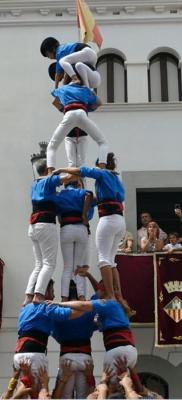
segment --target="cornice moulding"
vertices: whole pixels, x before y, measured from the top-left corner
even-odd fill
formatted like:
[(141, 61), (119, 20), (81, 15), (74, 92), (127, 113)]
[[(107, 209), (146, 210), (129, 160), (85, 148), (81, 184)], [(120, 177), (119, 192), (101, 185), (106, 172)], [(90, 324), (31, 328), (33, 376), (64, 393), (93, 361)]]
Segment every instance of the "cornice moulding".
[[(182, 5), (180, 0), (173, 0), (169, 1), (165, 0), (112, 0), (112, 2), (109, 0), (87, 0), (87, 3), (91, 8), (95, 7), (107, 7), (111, 8), (120, 7), (149, 7), (158, 6), (177, 7)], [(0, 6), (3, 7), (15, 7), (13, 6), (20, 7), (37, 7), (45, 5), (49, 7), (52, 6), (69, 7), (69, 6), (73, 7), (76, 3), (76, 0), (18, 0), (20, 1), (12, 0), (0, 0)]]
[[(51, 16), (48, 11), (39, 10), (41, 11), (35, 15), (28, 18), (23, 15), (21, 10), (11, 11), (8, 16), (4, 13), (1, 13), (0, 9), (0, 27), (23, 27), (28, 26), (32, 27), (37, 26), (41, 27), (42, 26), (71, 26), (76, 24), (76, 16), (70, 11), (66, 17), (61, 15), (57, 16)], [(171, 18), (172, 17), (144, 18), (131, 18), (131, 16), (127, 18), (107, 18), (109, 17), (103, 19), (97, 18), (97, 22), (100, 26), (105, 25), (135, 24), (163, 24), (182, 23), (182, 15), (178, 16)]]
[[(134, 13), (138, 11), (145, 10), (149, 10), (152, 12), (160, 13), (166, 10), (174, 9), (182, 9), (182, 4), (181, 0), (175, 0), (171, 1), (161, 0), (154, 1), (144, 0), (112, 0), (112, 2), (109, 0), (93, 0), (91, 1), (87, 0), (87, 2), (93, 12), (100, 14), (111, 12), (117, 12)], [(76, 9), (76, 0), (47, 0), (37, 1), (33, 0), (7, 1), (0, 1), (0, 12), (7, 12), (15, 8), (20, 9), (24, 12), (33, 11), (46, 8), (53, 10), (57, 9), (62, 10)]]
[(99, 109), (97, 112), (138, 112), (154, 112), (152, 111), (160, 112), (179, 111), (181, 114), (182, 108), (182, 102), (168, 102), (162, 103), (157, 102), (153, 103), (125, 103), (105, 104), (101, 107)]

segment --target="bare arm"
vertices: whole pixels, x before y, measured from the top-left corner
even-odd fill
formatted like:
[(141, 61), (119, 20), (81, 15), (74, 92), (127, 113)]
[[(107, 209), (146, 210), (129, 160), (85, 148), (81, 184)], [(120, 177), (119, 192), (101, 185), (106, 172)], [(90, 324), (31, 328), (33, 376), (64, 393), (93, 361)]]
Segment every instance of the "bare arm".
[(75, 274), (79, 274), (80, 276), (87, 277), (89, 280), (95, 292), (98, 290), (98, 282), (93, 276), (91, 273), (89, 273), (87, 268), (80, 266), (78, 266), (75, 272)]
[(145, 238), (142, 238), (140, 244), (141, 252), (146, 252), (148, 249), (150, 244), (150, 240)]
[(60, 168), (54, 171), (53, 174), (55, 175), (59, 175), (61, 173), (66, 173), (80, 176), (80, 168), (74, 167), (69, 167), (71, 168), (67, 167), (69, 168)]
[(8, 386), (8, 387), (6, 391), (2, 396), (3, 399), (8, 399), (12, 398), (14, 391), (15, 390), (17, 386), (20, 373), (21, 372), (19, 368), (19, 370), (16, 370), (15, 367), (11, 378), (9, 381)]
[(16, 399), (22, 399), (27, 398), (27, 395), (30, 395), (32, 391), (32, 388), (30, 387), (28, 388), (23, 385), (25, 384), (21, 384), (18, 388), (16, 392), (16, 393), (13, 398)]
[(98, 281), (94, 278), (92, 274), (90, 274), (87, 270), (85, 277), (86, 275), (89, 280), (95, 292), (98, 290)]
[[(54, 304), (58, 305), (62, 307), (66, 307), (70, 308), (74, 310), (76, 310), (75, 313), (73, 310), (72, 313), (72, 318), (76, 318), (81, 315), (80, 311), (84, 312), (87, 311), (92, 311), (93, 309), (92, 303), (89, 301), (78, 301), (60, 302), (56, 302), (46, 301), (46, 303), (51, 304), (49, 305)], [(76, 313), (77, 310), (79, 313)]]
[(64, 107), (61, 103), (58, 98), (55, 98), (52, 103), (61, 113), (64, 109)]
[(50, 399), (51, 397), (49, 393), (49, 379), (46, 368), (40, 368), (39, 371), (39, 378), (42, 385), (42, 387), (39, 393), (38, 399)]
[(58, 71), (55, 75), (55, 88), (58, 88), (59, 84), (59, 82), (63, 79), (64, 75), (64, 73), (58, 73)]
[(64, 360), (62, 366), (62, 376), (57, 378), (55, 388), (53, 389), (52, 398), (55, 399), (61, 399), (62, 397), (63, 391), (66, 384), (71, 376), (73, 372), (71, 368), (71, 363), (73, 363), (69, 360)]
[(91, 202), (93, 198), (93, 194), (87, 192), (85, 195), (84, 203), (82, 213), (82, 220), (83, 224), (88, 225), (88, 218), (87, 214), (91, 204)]
[(72, 312), (70, 316), (70, 319), (74, 319), (79, 317), (83, 315), (85, 313), (82, 311), (76, 310), (72, 310)]
[(126, 398), (129, 399), (137, 399), (142, 397), (134, 390), (133, 385), (132, 379), (129, 377), (127, 372), (122, 375), (124, 376), (120, 376), (120, 381), (119, 383), (123, 386), (125, 393)]

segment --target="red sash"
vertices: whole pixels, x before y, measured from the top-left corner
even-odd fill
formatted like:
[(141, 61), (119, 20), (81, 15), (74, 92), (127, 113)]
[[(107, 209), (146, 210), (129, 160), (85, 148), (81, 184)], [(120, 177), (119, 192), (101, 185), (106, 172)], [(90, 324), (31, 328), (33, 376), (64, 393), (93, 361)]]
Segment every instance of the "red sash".
[(82, 109), (87, 112), (88, 111), (86, 105), (85, 105), (81, 103), (73, 103), (66, 105), (64, 108), (64, 113), (66, 113), (66, 112), (71, 110)]
[(16, 353), (20, 352), (23, 347), (24, 344), (29, 341), (32, 342), (34, 342), (41, 345), (41, 346), (45, 346), (45, 343), (42, 342), (34, 338), (28, 337), (25, 336), (25, 337), (18, 338), (15, 349)]

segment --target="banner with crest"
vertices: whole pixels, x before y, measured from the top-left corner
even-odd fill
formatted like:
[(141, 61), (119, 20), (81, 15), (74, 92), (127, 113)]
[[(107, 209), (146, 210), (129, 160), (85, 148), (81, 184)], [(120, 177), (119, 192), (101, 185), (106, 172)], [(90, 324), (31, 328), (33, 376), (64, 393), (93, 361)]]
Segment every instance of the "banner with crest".
[(154, 255), (154, 276), (155, 298), (155, 345), (159, 347), (182, 346), (182, 253), (164, 254), (159, 254)]

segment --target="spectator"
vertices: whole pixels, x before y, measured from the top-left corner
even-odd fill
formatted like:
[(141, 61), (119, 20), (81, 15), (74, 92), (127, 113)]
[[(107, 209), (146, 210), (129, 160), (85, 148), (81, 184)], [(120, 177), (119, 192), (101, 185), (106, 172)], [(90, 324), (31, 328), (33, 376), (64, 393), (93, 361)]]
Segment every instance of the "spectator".
[(163, 250), (168, 252), (169, 253), (173, 253), (175, 251), (182, 251), (182, 244), (180, 243), (179, 242), (179, 236), (177, 232), (170, 232), (168, 238), (169, 236), (169, 243), (166, 244), (163, 248)]
[(118, 252), (121, 253), (129, 253), (133, 252), (133, 241), (134, 241), (132, 233), (128, 231), (126, 231), (126, 233), (124, 237), (120, 242), (118, 248)]
[[(138, 250), (141, 251), (141, 240), (143, 237), (147, 237), (147, 227), (150, 221), (151, 223), (152, 219), (150, 212), (144, 211), (140, 214), (141, 227), (137, 232), (137, 238)], [(160, 227), (159, 230), (159, 239), (166, 241), (165, 240), (167, 239), (167, 235)]]
[(147, 237), (145, 236), (141, 238), (141, 251), (142, 253), (146, 252), (150, 253), (159, 251), (158, 252), (162, 250), (164, 246), (164, 240), (162, 239), (160, 239), (160, 229), (158, 225), (155, 221), (150, 221), (147, 227)]
[(180, 225), (179, 227), (180, 237), (178, 240), (181, 244), (182, 242), (182, 212), (181, 205), (179, 204), (175, 204), (174, 209), (174, 211), (176, 215), (179, 219)]

